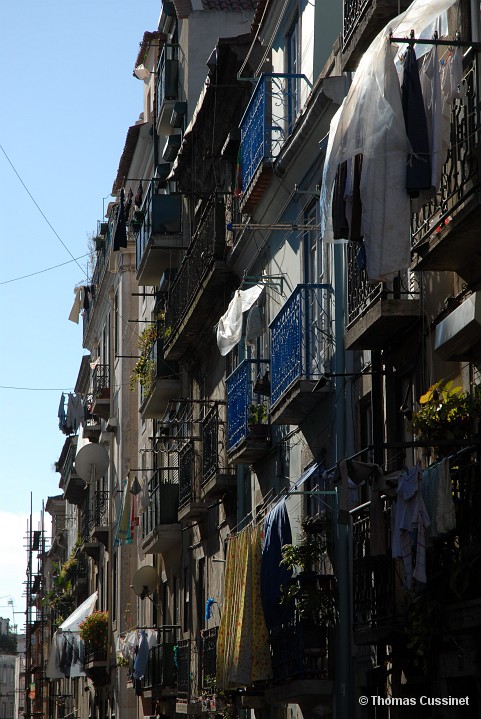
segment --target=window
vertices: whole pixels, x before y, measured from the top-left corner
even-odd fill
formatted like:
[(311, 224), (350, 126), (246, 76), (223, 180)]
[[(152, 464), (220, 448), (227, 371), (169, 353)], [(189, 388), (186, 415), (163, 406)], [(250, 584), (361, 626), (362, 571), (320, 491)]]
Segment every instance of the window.
[[(289, 76), (300, 74), (300, 34), (299, 17), (297, 13), (286, 35), (286, 72)], [(290, 78), (287, 79), (288, 85), (287, 89), (288, 97), (288, 117), (287, 119), (288, 133), (292, 132), (292, 129), (298, 114), (300, 105), (300, 78)]]

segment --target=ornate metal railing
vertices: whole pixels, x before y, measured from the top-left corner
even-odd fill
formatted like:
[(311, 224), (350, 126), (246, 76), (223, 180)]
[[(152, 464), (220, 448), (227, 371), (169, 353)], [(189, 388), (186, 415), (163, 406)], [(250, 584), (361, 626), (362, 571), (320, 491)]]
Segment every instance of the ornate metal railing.
[(248, 436), (249, 425), (251, 420), (258, 424), (267, 423), (268, 405), (266, 398), (254, 392), (254, 386), (258, 376), (264, 374), (269, 368), (269, 360), (248, 359), (243, 361), (226, 380), (228, 412), (228, 433), (227, 444), (229, 451)]
[(296, 677), (326, 679), (332, 679), (333, 656), (329, 656), (329, 631), (323, 627), (311, 626), (307, 631), (302, 622), (297, 619), (284, 626), (270, 632), (270, 637), (273, 677), (273, 681), (284, 681)]
[(147, 507), (141, 515), (142, 534), (143, 540), (158, 526), (162, 524), (169, 524), (177, 521), (179, 476), (177, 467), (158, 468), (153, 474), (148, 483), (149, 501)]
[(241, 134), (242, 176), (242, 192), (246, 191), (261, 162), (274, 160), (293, 129), (295, 121), (306, 100), (311, 86), (304, 74), (275, 74), (263, 74), (257, 84), (240, 124)]
[(93, 371), (93, 392), (94, 400), (109, 395), (105, 394), (110, 390), (110, 380), (109, 365), (105, 364), (98, 364)]
[(372, 557), (370, 546), (371, 540), (370, 501), (351, 511), (352, 521), (353, 581), (353, 630), (357, 630), (377, 628), (391, 623), (395, 615), (395, 600), (394, 563), (390, 556), (391, 538), (391, 508), (386, 499), (383, 513), (385, 538), (387, 550), (387, 557)]
[(183, 507), (196, 499), (195, 488), (195, 467), (194, 463), (195, 459), (194, 446), (192, 442), (188, 442), (179, 452), (179, 508)]
[(204, 277), (211, 267), (215, 260), (225, 260), (226, 246), (225, 241), (226, 235), (224, 202), (220, 197), (212, 196), (204, 212), (177, 274), (169, 294), (165, 324), (171, 331), (171, 335), (173, 339), (181, 322), (191, 305)]
[(344, 10), (343, 33), (343, 46), (346, 47), (350, 41), (356, 29), (359, 25), (362, 17), (366, 11), (372, 4), (372, 0), (344, 0)]
[(203, 630), (202, 635), (202, 652), (201, 663), (202, 675), (201, 679), (202, 683), (202, 689), (206, 691), (212, 689), (216, 675), (216, 668), (217, 654), (216, 650), (219, 627), (215, 627)]
[(89, 296), (89, 307), (85, 311), (83, 317), (83, 334), (84, 340), (92, 318), (95, 305), (103, 279), (107, 270), (110, 251), (116, 225), (116, 216), (113, 212), (108, 223), (98, 223), (103, 225), (107, 224), (107, 231), (103, 235), (104, 241), (101, 247), (97, 252), (97, 256), (95, 266), (90, 281), (90, 287), (93, 288)]
[(157, 687), (161, 688), (172, 687), (176, 686), (177, 674), (174, 662), (174, 643), (164, 642), (150, 648), (146, 671), (144, 679), (144, 688), (152, 688)]
[(271, 323), (271, 359), (270, 363), (271, 377), (271, 401), (273, 405), (294, 381), (301, 378), (308, 379), (316, 379), (329, 370), (333, 344), (330, 312), (332, 287), (326, 284), (311, 284), (309, 285), (298, 285)]
[(391, 283), (369, 283), (367, 273), (363, 259), (363, 252), (361, 244), (352, 242), (347, 244), (347, 282), (348, 296), (347, 305), (348, 325), (360, 317), (376, 302), (382, 297), (396, 299), (414, 299), (420, 294), (417, 276), (407, 270), (401, 271)]
[(95, 527), (103, 527), (108, 526), (108, 491), (97, 490), (92, 496), (88, 507), (82, 512), (81, 523), (81, 532), (84, 542), (89, 539)]
[(223, 465), (222, 456), (225, 446), (225, 423), (219, 418), (219, 407), (215, 404), (208, 412), (202, 422), (201, 428), (202, 446), (202, 484), (215, 474), (221, 471), (226, 473), (228, 470)]
[(476, 59), (471, 56), (469, 62), (465, 67), (465, 73), (460, 89), (462, 96), (454, 101), (451, 114), (451, 134), (449, 151), (443, 169), (439, 191), (431, 201), (423, 206), (419, 212), (413, 214), (411, 227), (412, 249), (415, 250), (433, 235), (439, 233), (441, 229), (449, 223), (460, 208), (475, 192), (479, 192), (480, 186), (479, 165), (480, 99), (477, 91), (478, 81), (476, 74)]
[(178, 649), (176, 654), (177, 662), (177, 695), (179, 699), (189, 701), (191, 694), (191, 652), (190, 639), (179, 641), (177, 645)]

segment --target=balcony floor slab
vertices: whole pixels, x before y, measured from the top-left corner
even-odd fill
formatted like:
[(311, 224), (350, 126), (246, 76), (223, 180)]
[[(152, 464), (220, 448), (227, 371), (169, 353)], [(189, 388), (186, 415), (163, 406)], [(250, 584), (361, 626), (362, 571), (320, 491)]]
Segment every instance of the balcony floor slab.
[(318, 382), (315, 380), (308, 380), (299, 378), (293, 382), (270, 409), (270, 419), (272, 424), (281, 425), (299, 425), (311, 412), (328, 398), (330, 389), (329, 383), (320, 390), (312, 391)]
[(180, 522), (171, 524), (159, 525), (152, 530), (142, 541), (142, 549), (147, 554), (164, 554), (181, 541), (182, 533)]
[(421, 310), (419, 300), (380, 298), (370, 306), (365, 313), (348, 325), (345, 336), (345, 350), (371, 349), (383, 349), (395, 337), (400, 335), (419, 319)]

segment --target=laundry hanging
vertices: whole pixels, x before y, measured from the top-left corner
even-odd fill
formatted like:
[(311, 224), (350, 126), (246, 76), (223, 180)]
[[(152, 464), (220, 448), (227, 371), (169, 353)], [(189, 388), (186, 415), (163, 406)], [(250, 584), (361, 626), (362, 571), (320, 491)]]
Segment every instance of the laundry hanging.
[(260, 593), (261, 526), (253, 527), (251, 525), (229, 540), (226, 561), (224, 599), (217, 643), (216, 678), (216, 686), (220, 689), (230, 689), (240, 686), (248, 686), (257, 681), (264, 681), (272, 678), (272, 670), (269, 643), (269, 636), (262, 609)]
[(347, 97), (332, 119), (321, 188), (321, 233), (325, 241), (333, 241), (331, 210), (333, 184), (339, 164), (359, 154), (363, 155), (362, 173), (360, 186), (363, 231), (366, 254), (366, 267), (369, 280), (373, 282), (392, 280), (399, 271), (410, 265), (410, 204), (405, 185), (406, 177), (406, 160), (411, 150), (404, 125), (399, 77), (394, 62), (395, 49), (389, 39), (391, 32), (396, 36), (405, 37), (413, 30), (417, 38), (428, 31), (441, 14), (454, 4), (455, 0), (415, 0), (405, 12), (392, 20), (378, 35), (362, 58)]
[(226, 355), (237, 345), (241, 338), (242, 332), (243, 313), (249, 310), (259, 297), (264, 288), (264, 284), (258, 284), (246, 290), (237, 290), (232, 299), (225, 314), (220, 319), (217, 328), (217, 343), (222, 356)]

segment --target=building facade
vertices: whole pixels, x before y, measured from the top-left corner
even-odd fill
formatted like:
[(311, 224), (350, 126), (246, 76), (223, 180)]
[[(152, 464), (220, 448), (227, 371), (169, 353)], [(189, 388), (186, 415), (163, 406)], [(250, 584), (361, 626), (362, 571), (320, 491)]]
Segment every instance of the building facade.
[[(402, 2), (225, 2), (175, 0), (162, 4), (157, 26), (143, 35), (133, 72), (143, 86), (143, 109), (127, 133), (106, 215), (97, 224), (92, 275), (80, 291), (84, 350), (74, 392), (60, 401), (59, 425), (66, 438), (57, 463), (62, 494), (49, 498), (45, 509), (52, 515), (52, 539), (28, 577), (34, 641), (26, 655), (26, 688), (36, 673), (42, 687), (29, 702), (26, 717), (39, 712), (55, 719), (219, 714), (225, 717), (395, 717), (407, 701), (413, 716), (479, 716), (479, 547), (479, 336), (477, 228), (479, 224), (479, 5), (470, 1)], [(415, 74), (415, 100), (407, 89), (408, 67)], [(426, 696), (454, 701), (427, 705)], [(84, 627), (98, 620), (89, 636)]]

